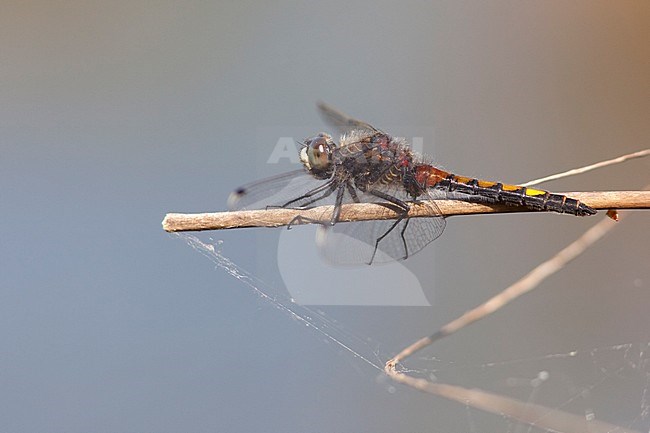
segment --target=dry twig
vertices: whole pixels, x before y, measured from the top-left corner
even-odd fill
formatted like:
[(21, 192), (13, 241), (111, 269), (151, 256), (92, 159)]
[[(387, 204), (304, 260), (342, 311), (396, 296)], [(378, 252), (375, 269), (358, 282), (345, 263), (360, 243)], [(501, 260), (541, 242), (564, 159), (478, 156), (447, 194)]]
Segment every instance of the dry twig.
[(551, 431), (566, 432), (582, 431), (599, 432), (630, 432), (631, 430), (599, 421), (590, 421), (587, 428), (585, 418), (559, 410), (517, 400), (476, 389), (471, 390), (456, 386), (430, 382), (424, 379), (412, 377), (396, 370), (397, 365), (418, 351), (451, 334), (497, 311), (518, 297), (534, 289), (545, 279), (558, 271), (611, 230), (617, 223), (604, 218), (575, 241), (566, 247), (549, 260), (541, 264), (521, 279), (486, 302), (445, 325), (435, 333), (419, 340), (404, 349), (397, 355), (386, 363), (385, 373), (394, 380), (424, 392), (461, 402), (469, 406), (500, 415), (505, 415), (513, 419)]
[(394, 369), (396, 364), (416, 352), (442, 338), (446, 337), (478, 320), (490, 315), (518, 297), (530, 291), (541, 283), (545, 279), (560, 270), (569, 262), (582, 253), (587, 248), (601, 238), (617, 224), (609, 219), (604, 219), (585, 232), (582, 236), (559, 252), (552, 258), (538, 266), (518, 281), (481, 305), (465, 313), (460, 317), (445, 325), (438, 331), (432, 335), (421, 339), (404, 349), (387, 364), (387, 369)]
[[(207, 213), (192, 214), (168, 213), (162, 223), (164, 230), (169, 232), (214, 230), (253, 227), (277, 227), (304, 223), (309, 220), (328, 220), (333, 211), (333, 206), (321, 206), (308, 209), (276, 209)], [(582, 202), (596, 209), (650, 209), (650, 191), (608, 191), (606, 192), (570, 192), (565, 194)], [(530, 212), (522, 207), (499, 205), (486, 205), (453, 200), (435, 200), (443, 216), (517, 212)], [(381, 205), (369, 203), (343, 204), (340, 221), (345, 222), (396, 218), (396, 213)], [(426, 212), (430, 207), (414, 205), (409, 213), (409, 217), (420, 217), (433, 216)], [(296, 216), (301, 216), (303, 221), (296, 221)]]
[(583, 173), (608, 166), (624, 162), (632, 159), (644, 157), (650, 155), (650, 149), (646, 149), (640, 151), (621, 156), (616, 158), (600, 162), (590, 165), (545, 177), (529, 181), (520, 185), (523, 186), (527, 186), (538, 185), (542, 183)]

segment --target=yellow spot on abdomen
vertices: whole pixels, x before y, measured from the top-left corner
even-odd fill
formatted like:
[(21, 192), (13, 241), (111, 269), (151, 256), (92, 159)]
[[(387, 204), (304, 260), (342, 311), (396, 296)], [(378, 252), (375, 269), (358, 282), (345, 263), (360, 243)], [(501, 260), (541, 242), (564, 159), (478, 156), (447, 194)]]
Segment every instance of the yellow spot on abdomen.
[(544, 195), (548, 192), (547, 191), (535, 189), (527, 189), (526, 191), (526, 195), (531, 196), (535, 196)]

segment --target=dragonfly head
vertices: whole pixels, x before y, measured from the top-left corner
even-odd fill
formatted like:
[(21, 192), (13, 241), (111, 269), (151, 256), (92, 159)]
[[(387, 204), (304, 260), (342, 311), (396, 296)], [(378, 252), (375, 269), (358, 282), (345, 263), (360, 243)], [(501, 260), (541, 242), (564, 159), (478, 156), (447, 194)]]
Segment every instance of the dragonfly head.
[(322, 132), (317, 135), (306, 139), (303, 143), (303, 147), (300, 152), (300, 159), (306, 169), (315, 177), (324, 179), (330, 177), (333, 168), (332, 159), (332, 154), (336, 146), (331, 136)]

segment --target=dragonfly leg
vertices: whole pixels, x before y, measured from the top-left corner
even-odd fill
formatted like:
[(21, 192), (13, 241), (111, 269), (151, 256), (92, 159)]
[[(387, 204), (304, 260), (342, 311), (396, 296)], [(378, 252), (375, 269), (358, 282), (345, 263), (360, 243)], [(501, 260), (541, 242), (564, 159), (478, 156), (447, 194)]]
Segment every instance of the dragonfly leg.
[[(291, 204), (298, 202), (305, 199), (310, 199), (299, 206), (300, 208), (304, 208), (314, 203), (327, 197), (332, 194), (334, 190), (336, 190), (338, 186), (338, 182), (333, 180), (326, 183), (306, 193), (301, 196), (291, 200), (278, 207), (283, 208), (290, 207)], [(315, 198), (312, 197), (320, 193), (324, 193), (323, 194)]]
[(345, 189), (342, 184), (338, 189), (335, 204), (334, 211), (330, 220), (330, 225), (332, 226), (336, 224), (339, 220), (341, 209), (342, 203), (344, 196)]
[[(332, 183), (330, 189), (321, 196), (316, 198), (305, 204), (306, 206), (324, 198), (332, 194), (334, 190), (337, 190), (336, 200), (333, 214), (329, 221), (329, 225), (334, 225), (338, 222), (340, 215), (342, 202), (345, 190), (343, 185), (336, 186), (336, 184)], [(288, 230), (293, 225), (301, 223), (313, 223), (325, 225), (325, 221), (311, 218), (309, 218), (299, 215), (291, 220), (287, 226)]]
[[(395, 221), (386, 231), (386, 232), (376, 239), (373, 252), (369, 264), (372, 264), (380, 242), (394, 230), (400, 222), (402, 222), (406, 217), (410, 208), (408, 204), (388, 194), (375, 190), (369, 190), (368, 193), (385, 200), (389, 203), (382, 204), (397, 213), (398, 217)], [(400, 234), (403, 243), (404, 251), (404, 255), (402, 259), (408, 258), (408, 250), (404, 234), (408, 224), (408, 220), (407, 220)]]
[(406, 220), (402, 229), (400, 235), (403, 245), (405, 253), (405, 255), (402, 259), (407, 259), (409, 255), (409, 253), (405, 235), (406, 230), (410, 221), (410, 219), (406, 219)]
[(358, 196), (354, 187), (351, 182), (347, 182), (346, 185), (348, 192), (355, 203), (360, 203), (360, 200)]
[(309, 224), (307, 223), (315, 224), (326, 225), (325, 224), (322, 220), (314, 219), (306, 217), (299, 215), (298, 215), (292, 219), (287, 225), (287, 230), (293, 229), (292, 228), (292, 226), (294, 225)]

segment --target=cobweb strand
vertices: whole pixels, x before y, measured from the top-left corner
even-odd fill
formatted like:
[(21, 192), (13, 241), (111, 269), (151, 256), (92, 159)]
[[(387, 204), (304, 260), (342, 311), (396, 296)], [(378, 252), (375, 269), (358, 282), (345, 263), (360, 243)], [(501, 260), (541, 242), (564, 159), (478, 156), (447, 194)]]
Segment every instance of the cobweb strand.
[[(379, 371), (383, 371), (379, 359), (374, 361), (365, 356), (335, 335), (335, 333), (345, 334), (345, 338), (360, 344), (366, 344), (362, 340), (347, 333), (331, 321), (306, 307), (293, 303), (290, 299), (282, 300), (277, 297), (268, 294), (266, 290), (261, 287), (263, 283), (216, 250), (213, 245), (205, 243), (196, 237), (188, 234), (177, 234), (194, 249), (212, 261), (215, 265), (224, 270), (230, 275), (252, 289), (254, 293), (280, 311), (295, 320), (311, 328), (336, 345), (347, 351)], [(314, 317), (318, 317), (318, 323)]]

